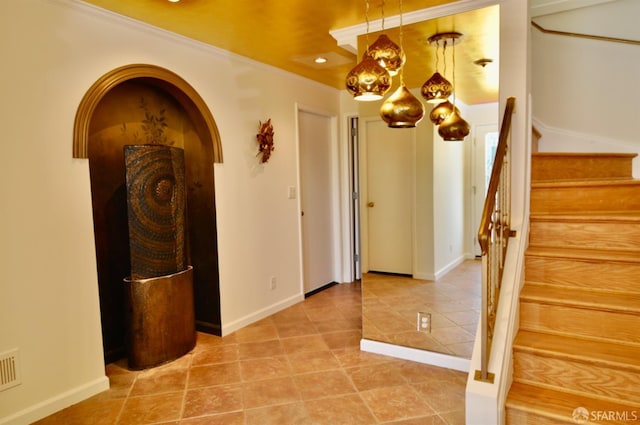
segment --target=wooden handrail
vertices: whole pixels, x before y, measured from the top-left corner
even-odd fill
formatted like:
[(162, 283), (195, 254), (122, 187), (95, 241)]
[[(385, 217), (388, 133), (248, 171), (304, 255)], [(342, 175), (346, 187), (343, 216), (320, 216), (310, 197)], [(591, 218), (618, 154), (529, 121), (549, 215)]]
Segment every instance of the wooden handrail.
[(511, 127), (511, 119), (515, 105), (515, 97), (508, 97), (502, 124), (500, 131), (498, 144), (495, 155), (492, 171), (483, 209), (480, 225), (478, 232), (478, 239), (483, 256), (487, 253), (489, 248), (490, 226), (492, 214), (495, 208), (496, 196), (505, 155), (507, 150), (508, 137)]
[(475, 379), (493, 383), (494, 375), (488, 372), (488, 364), (495, 323), (500, 288), (509, 238), (513, 236), (510, 226), (510, 173), (510, 162), (507, 157), (509, 153), (509, 134), (511, 130), (511, 120), (515, 105), (515, 98), (509, 97), (507, 101), (494, 160), (480, 225), (478, 232), (478, 239), (482, 254), (482, 309), (480, 317), (481, 327), (481, 363), (480, 370), (475, 372)]

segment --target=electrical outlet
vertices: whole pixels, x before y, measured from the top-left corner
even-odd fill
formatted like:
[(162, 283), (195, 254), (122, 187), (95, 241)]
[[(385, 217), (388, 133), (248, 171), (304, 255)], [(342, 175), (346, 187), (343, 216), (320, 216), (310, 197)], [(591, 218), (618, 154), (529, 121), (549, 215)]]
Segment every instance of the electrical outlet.
[(269, 285), (270, 290), (275, 290), (277, 286), (277, 281), (275, 276), (273, 276), (270, 278)]
[(431, 331), (431, 314), (426, 312), (417, 312), (417, 331), (430, 333)]

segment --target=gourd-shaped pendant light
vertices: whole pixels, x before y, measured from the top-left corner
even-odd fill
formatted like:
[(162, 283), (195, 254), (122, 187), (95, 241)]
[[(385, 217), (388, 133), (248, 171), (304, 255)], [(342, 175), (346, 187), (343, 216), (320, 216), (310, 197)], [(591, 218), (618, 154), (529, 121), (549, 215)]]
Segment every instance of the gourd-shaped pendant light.
[(453, 88), (452, 84), (443, 76), (438, 72), (438, 49), (441, 42), (443, 42), (444, 71), (446, 75), (446, 51), (447, 41), (438, 38), (439, 34), (437, 34), (429, 38), (429, 44), (436, 44), (436, 56), (435, 72), (423, 85), (421, 89), (421, 93), (428, 103), (439, 103), (448, 99), (452, 92)]
[[(400, 72), (400, 86), (382, 105), (380, 111), (380, 115), (390, 128), (413, 128), (423, 117), (425, 112), (424, 107), (420, 101), (406, 87), (403, 78), (403, 70), (401, 67)], [(400, 14), (400, 45), (402, 46), (403, 39), (402, 16), (402, 0), (399, 0)]]
[[(464, 120), (460, 115), (455, 105), (455, 93), (453, 93), (453, 111), (448, 117), (443, 120), (439, 127), (438, 132), (441, 137), (446, 141), (461, 141), (470, 133), (470, 127), (467, 121)], [(453, 43), (453, 82), (455, 87), (455, 39), (452, 39)]]
[[(391, 76), (396, 76), (400, 70), (404, 65), (406, 60), (406, 56), (402, 48), (392, 41), (387, 35), (383, 33), (376, 40), (367, 50), (367, 54), (380, 64), (384, 68), (388, 71)], [(384, 24), (385, 20), (384, 9), (385, 1), (382, 0), (381, 11), (382, 9), (382, 30), (384, 33)]]
[(347, 75), (346, 80), (346, 87), (348, 92), (353, 96), (355, 100), (364, 101), (368, 101), (379, 100), (387, 93), (391, 86), (391, 77), (388, 71), (384, 68), (368, 54), (368, 44), (369, 22), (368, 16), (369, 6), (368, 0), (365, 0), (365, 8), (367, 45), (361, 62), (354, 67)]

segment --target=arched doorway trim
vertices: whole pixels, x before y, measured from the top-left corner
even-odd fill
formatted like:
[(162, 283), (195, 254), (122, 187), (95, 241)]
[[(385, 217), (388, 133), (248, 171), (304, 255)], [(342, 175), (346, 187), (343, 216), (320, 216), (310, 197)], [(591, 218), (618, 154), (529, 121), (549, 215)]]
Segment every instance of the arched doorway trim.
[(74, 125), (73, 158), (88, 158), (89, 129), (94, 110), (104, 96), (113, 88), (126, 81), (134, 79), (140, 79), (161, 89), (172, 95), (183, 107), (196, 127), (197, 134), (203, 143), (210, 143), (213, 148), (213, 160), (217, 163), (222, 163), (222, 150), (219, 133), (213, 117), (206, 104), (194, 88), (178, 75), (164, 68), (152, 65), (142, 64), (131, 64), (114, 69), (101, 77), (93, 84), (82, 99), (77, 111)]

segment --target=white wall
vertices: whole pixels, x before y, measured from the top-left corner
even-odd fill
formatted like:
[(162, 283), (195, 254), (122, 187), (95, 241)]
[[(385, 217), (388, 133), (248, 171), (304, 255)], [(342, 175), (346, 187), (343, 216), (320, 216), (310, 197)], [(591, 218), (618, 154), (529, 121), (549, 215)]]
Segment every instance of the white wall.
[[(609, 42), (548, 34), (532, 29), (532, 85), (533, 111), (536, 127), (542, 135), (539, 144), (539, 151), (608, 152), (640, 152), (640, 139), (637, 135), (637, 124), (640, 120), (640, 109), (637, 105), (640, 94), (640, 87), (637, 83), (637, 78), (640, 73), (640, 56), (636, 45)], [(557, 18), (552, 15), (545, 19), (537, 18), (544, 27), (555, 28)], [(634, 159), (634, 176), (640, 176), (640, 159)], [(596, 21), (617, 22), (616, 16), (601, 19), (604, 15), (598, 15)], [(599, 33), (589, 27), (579, 31), (585, 33)], [(611, 4), (594, 8), (611, 7), (616, 5)], [(579, 12), (587, 13), (591, 7)]]
[[(287, 187), (298, 185), (295, 116), (295, 103), (307, 105), (338, 115), (340, 111), (339, 91), (90, 7), (73, 0), (22, 0), (18, 2), (0, 2), (0, 24), (4, 30), (0, 45), (3, 58), (0, 83), (3, 136), (0, 156), (5, 160), (0, 172), (0, 220), (3, 245), (0, 250), (0, 352), (18, 347), (21, 355), (22, 384), (0, 393), (0, 424), (27, 423), (106, 388), (103, 363), (88, 164), (88, 160), (72, 159), (72, 133), (75, 114), (83, 94), (98, 78), (114, 68), (130, 63), (147, 63), (164, 67), (180, 75), (196, 89), (210, 108), (221, 135), (224, 163), (215, 165), (217, 218), (223, 330), (224, 334), (301, 299), (299, 218), (297, 201), (287, 199)], [(259, 122), (271, 117), (274, 126), (276, 149), (267, 165), (258, 164), (256, 137)], [(267, 286), (270, 275), (278, 278), (278, 288), (271, 292)]]

